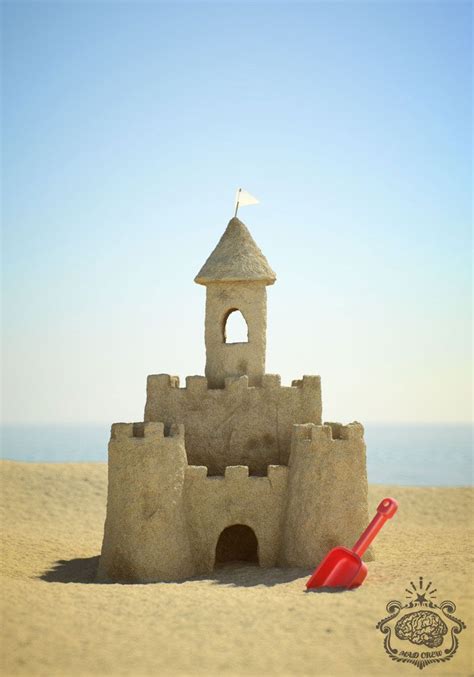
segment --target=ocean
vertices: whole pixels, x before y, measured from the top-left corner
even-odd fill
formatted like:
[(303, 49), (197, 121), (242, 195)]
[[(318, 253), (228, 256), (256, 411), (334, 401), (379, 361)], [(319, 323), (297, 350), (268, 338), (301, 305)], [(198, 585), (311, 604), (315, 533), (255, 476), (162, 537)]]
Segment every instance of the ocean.
[[(473, 484), (472, 444), (473, 424), (387, 424), (377, 423), (365, 425), (365, 437), (367, 445), (367, 461), (369, 482), (413, 486), (467, 486)], [(110, 424), (89, 424), (45, 425), (3, 425), (1, 431), (2, 435), (1, 458), (29, 462), (106, 462)]]

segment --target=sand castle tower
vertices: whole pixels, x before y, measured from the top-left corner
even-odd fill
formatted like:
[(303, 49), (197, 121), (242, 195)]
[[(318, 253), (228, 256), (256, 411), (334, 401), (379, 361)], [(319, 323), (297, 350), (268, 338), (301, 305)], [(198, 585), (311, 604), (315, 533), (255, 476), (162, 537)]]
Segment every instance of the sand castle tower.
[[(276, 276), (243, 223), (234, 217), (230, 222), (220, 241), (196, 277), (195, 282), (206, 286), (206, 313), (205, 328), (206, 362), (205, 374), (210, 388), (223, 388), (227, 376), (248, 375), (249, 386), (260, 386), (265, 370), (266, 332), (266, 286), (275, 283)], [(247, 324), (248, 330), (248, 342), (234, 343), (226, 343), (226, 323), (232, 312), (241, 312)]]
[[(205, 342), (206, 346), (205, 376), (187, 376), (185, 388), (180, 386), (178, 377), (165, 374), (148, 376), (144, 423), (113, 423), (109, 448), (109, 477), (107, 511), (98, 579), (137, 582), (178, 580), (212, 571), (218, 565), (237, 560), (254, 562), (264, 567), (281, 566), (314, 567), (329, 549), (336, 545), (352, 546), (368, 521), (366, 463), (362, 424), (322, 423), (321, 385), (319, 376), (306, 376), (283, 387), (277, 374), (265, 374), (266, 332), (266, 286), (274, 283), (277, 278), (244, 224), (234, 217), (194, 281), (206, 286)], [(248, 341), (230, 344), (226, 339), (226, 322), (233, 312), (241, 312), (248, 326)]]

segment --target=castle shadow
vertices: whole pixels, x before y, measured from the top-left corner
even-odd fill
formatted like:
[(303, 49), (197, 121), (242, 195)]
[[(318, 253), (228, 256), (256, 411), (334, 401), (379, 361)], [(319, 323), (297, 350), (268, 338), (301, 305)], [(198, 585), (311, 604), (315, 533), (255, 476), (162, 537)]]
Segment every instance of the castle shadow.
[(341, 593), (354, 592), (357, 588), (331, 587), (322, 587), (318, 588), (305, 589), (305, 593), (310, 594), (320, 594), (327, 593), (334, 594)]
[[(297, 568), (286, 569), (274, 568), (262, 568), (257, 565), (251, 565), (244, 562), (233, 562), (217, 568), (210, 573), (193, 577), (184, 581), (175, 582), (171, 584), (188, 584), (194, 581), (207, 581), (213, 584), (240, 587), (266, 586), (270, 587), (290, 582), (302, 578), (302, 588), (311, 571)], [(99, 561), (99, 555), (91, 557), (66, 560), (59, 560), (48, 570), (39, 577), (43, 581), (55, 583), (106, 584), (95, 580)], [(127, 585), (127, 583), (121, 582), (117, 584)], [(130, 586), (138, 583), (129, 583)]]
[(208, 581), (216, 585), (220, 585), (238, 587), (246, 587), (263, 586), (270, 587), (287, 583), (300, 579), (303, 587), (305, 582), (311, 573), (310, 570), (298, 568), (262, 568), (257, 565), (250, 564), (243, 562), (232, 562), (214, 569), (211, 573), (193, 577), (191, 580)]
[(87, 558), (77, 558), (69, 560), (58, 560), (53, 567), (41, 575), (40, 579), (48, 582), (71, 583), (78, 583), (91, 584), (96, 582), (95, 579), (99, 562), (99, 555)]

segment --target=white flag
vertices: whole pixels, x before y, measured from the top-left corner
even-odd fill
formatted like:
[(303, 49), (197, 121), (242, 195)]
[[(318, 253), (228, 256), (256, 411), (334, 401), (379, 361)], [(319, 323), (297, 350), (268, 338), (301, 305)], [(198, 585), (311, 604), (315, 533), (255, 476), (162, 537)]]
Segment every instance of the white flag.
[(238, 204), (239, 207), (248, 205), (257, 204), (259, 203), (259, 200), (243, 189), (239, 189), (236, 194), (236, 205)]

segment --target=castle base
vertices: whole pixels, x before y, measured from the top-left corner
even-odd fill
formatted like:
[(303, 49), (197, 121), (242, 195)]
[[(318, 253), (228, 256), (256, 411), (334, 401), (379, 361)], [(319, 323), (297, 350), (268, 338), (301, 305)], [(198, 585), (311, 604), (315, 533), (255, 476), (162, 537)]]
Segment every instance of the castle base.
[(206, 465), (188, 465), (184, 425), (173, 425), (167, 430), (163, 422), (147, 422), (138, 424), (113, 424), (109, 449), (109, 490), (104, 539), (97, 579), (130, 582), (176, 581), (211, 572), (215, 567), (233, 560), (253, 562), (263, 567), (286, 566), (312, 568), (336, 545), (352, 546), (367, 524), (367, 485), (363, 428), (360, 424), (293, 424), (288, 464), (269, 464), (265, 475), (250, 474), (248, 465), (227, 466), (222, 475), (209, 475)]

